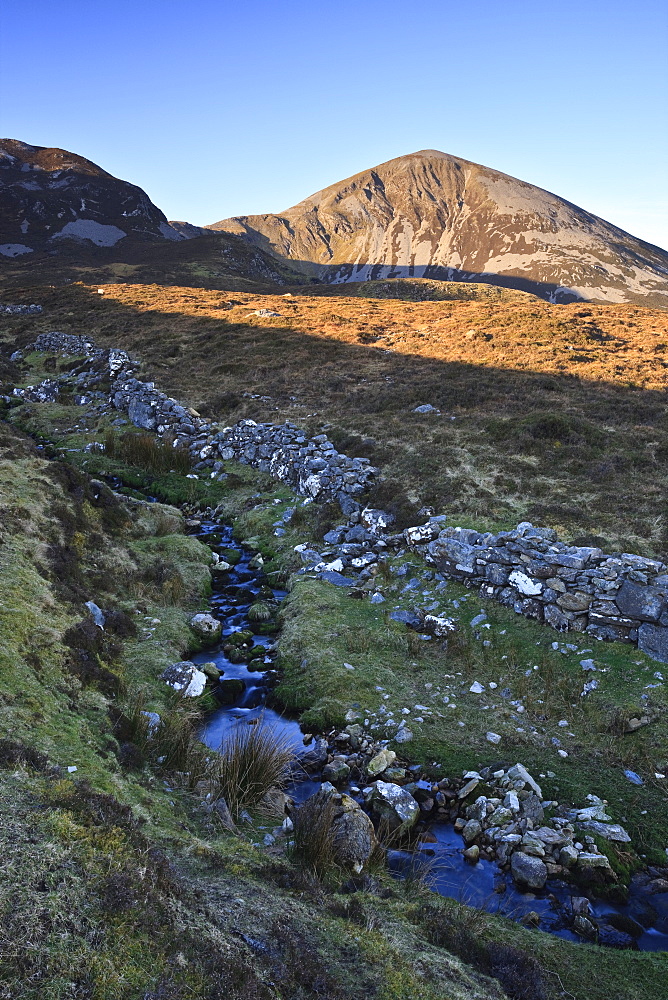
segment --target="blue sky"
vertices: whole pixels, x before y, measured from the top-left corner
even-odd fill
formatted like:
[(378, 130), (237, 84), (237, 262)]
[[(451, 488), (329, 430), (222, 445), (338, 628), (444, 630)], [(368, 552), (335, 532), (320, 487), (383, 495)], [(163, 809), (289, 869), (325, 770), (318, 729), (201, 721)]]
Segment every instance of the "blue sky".
[(204, 224), (235, 214), (280, 211), (324, 186), (390, 158), (425, 148), (436, 148), (498, 169), (553, 191), (650, 242), (668, 247), (668, 7), (666, 0), (551, 2), (500, 0), (470, 4), (435, 2), (260, 0), (3, 0), (0, 15), (0, 134), (38, 145), (63, 147), (90, 158), (114, 174), (142, 186), (169, 217)]

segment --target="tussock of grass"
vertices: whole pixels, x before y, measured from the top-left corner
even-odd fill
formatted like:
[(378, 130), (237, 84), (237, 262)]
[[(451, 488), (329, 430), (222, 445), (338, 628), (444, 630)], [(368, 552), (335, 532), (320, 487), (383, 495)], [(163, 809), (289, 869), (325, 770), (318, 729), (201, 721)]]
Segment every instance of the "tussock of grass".
[(297, 863), (320, 879), (325, 878), (337, 869), (332, 824), (336, 810), (331, 799), (313, 795), (293, 811), (293, 856)]
[(173, 440), (166, 438), (161, 440), (154, 435), (128, 432), (119, 435), (113, 428), (108, 428), (104, 437), (104, 453), (111, 458), (117, 458), (124, 462), (159, 475), (163, 473), (174, 471), (184, 475), (190, 472), (191, 468), (190, 454), (185, 447), (174, 447)]
[(294, 749), (288, 740), (270, 726), (261, 722), (251, 726), (242, 722), (233, 729), (222, 742), (218, 754), (211, 760), (210, 779), (215, 792), (214, 797), (224, 798), (233, 816), (237, 818), (243, 810), (256, 806), (268, 790), (273, 787), (282, 788), (287, 784), (295, 757)]

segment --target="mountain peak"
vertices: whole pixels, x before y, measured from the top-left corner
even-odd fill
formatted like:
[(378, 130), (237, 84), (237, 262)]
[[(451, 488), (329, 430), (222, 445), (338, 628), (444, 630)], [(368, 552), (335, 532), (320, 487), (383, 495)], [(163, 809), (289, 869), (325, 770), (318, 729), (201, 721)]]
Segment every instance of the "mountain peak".
[(208, 228), (230, 232), (283, 258), (289, 258), (305, 273), (333, 283), (404, 277), (478, 281), (529, 291), (553, 301), (591, 300), (616, 302), (636, 301), (651, 305), (668, 305), (668, 253), (644, 242), (550, 192), (496, 170), (437, 150), (427, 149), (397, 157), (320, 190), (279, 215), (245, 216), (218, 222)]

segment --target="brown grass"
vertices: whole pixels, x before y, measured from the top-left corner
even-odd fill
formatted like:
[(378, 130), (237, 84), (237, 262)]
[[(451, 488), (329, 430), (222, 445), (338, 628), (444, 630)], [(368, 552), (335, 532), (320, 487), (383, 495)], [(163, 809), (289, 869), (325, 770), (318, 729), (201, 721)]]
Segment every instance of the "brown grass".
[[(453, 516), (453, 521), (504, 527), (523, 519), (551, 525), (575, 538), (601, 538), (608, 547), (662, 554), (668, 551), (663, 496), (667, 489), (668, 426), (664, 401), (668, 377), (668, 312), (631, 305), (552, 304), (515, 292), (469, 300), (421, 301), (361, 298), (354, 287), (295, 289), (292, 297), (153, 285), (107, 285), (104, 297), (84, 286), (30, 290), (30, 298), (46, 305), (43, 317), (15, 321), (13, 328), (25, 341), (41, 329), (85, 330), (99, 342), (135, 350), (144, 360), (144, 372), (168, 392), (226, 423), (245, 417), (263, 420), (292, 420), (315, 432), (324, 424), (336, 445), (351, 453), (370, 457), (393, 482), (400, 505), (429, 503)], [(427, 401), (442, 409), (441, 417), (413, 415), (413, 407)], [(266, 319), (249, 314), (258, 307), (276, 310), (281, 317)]]

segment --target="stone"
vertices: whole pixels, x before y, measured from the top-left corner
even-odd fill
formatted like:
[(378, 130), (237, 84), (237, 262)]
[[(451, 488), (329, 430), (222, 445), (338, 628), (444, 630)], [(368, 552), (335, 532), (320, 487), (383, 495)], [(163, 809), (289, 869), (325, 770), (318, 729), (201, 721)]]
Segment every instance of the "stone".
[(366, 799), (371, 810), (378, 819), (387, 823), (391, 831), (405, 832), (413, 826), (419, 816), (420, 810), (417, 801), (402, 787), (393, 783), (377, 781)]
[(324, 781), (328, 781), (335, 785), (346, 780), (349, 777), (351, 769), (343, 757), (335, 757), (323, 767), (322, 776)]
[(184, 697), (197, 697), (202, 694), (206, 686), (207, 680), (206, 674), (197, 668), (195, 664), (190, 661), (179, 661), (166, 668), (160, 676), (167, 684)]
[(300, 810), (305, 809), (304, 816), (310, 818), (315, 810), (329, 808), (331, 817), (332, 846), (334, 857), (337, 863), (356, 874), (360, 874), (368, 863), (377, 845), (377, 841), (373, 825), (369, 817), (354, 799), (345, 794), (338, 793), (331, 785), (323, 784), (319, 791), (294, 812), (293, 819), (295, 830), (299, 828)]
[(418, 545), (430, 542), (437, 538), (442, 527), (436, 523), (430, 522), (424, 525), (406, 528), (403, 533), (405, 541), (409, 545)]
[(155, 409), (148, 403), (140, 399), (135, 397), (130, 402), (128, 409), (128, 415), (132, 423), (138, 427), (147, 430), (155, 430), (157, 423)]
[(207, 662), (199, 665), (199, 669), (206, 675), (209, 680), (216, 682), (220, 679), (222, 672), (216, 665), (214, 662)]
[(499, 744), (501, 741), (501, 735), (493, 732), (489, 730), (486, 734), (486, 739), (490, 742), (494, 744)]
[(513, 813), (515, 814), (520, 811), (520, 806), (519, 799), (515, 791), (509, 791), (506, 795), (503, 801), (503, 805)]
[(510, 574), (508, 582), (516, 588), (521, 593), (527, 596), (535, 596), (541, 593), (543, 589), (543, 585), (540, 581), (534, 580), (519, 570), (513, 570)]
[(640, 586), (625, 580), (615, 596), (615, 603), (624, 616), (648, 622), (657, 623), (666, 606), (666, 590), (662, 588)]
[(513, 820), (513, 814), (511, 810), (503, 806), (498, 806), (487, 818), (487, 824), (491, 827), (503, 826)]
[(396, 754), (393, 750), (387, 749), (383, 749), (371, 759), (367, 765), (367, 772), (370, 777), (376, 777), (384, 772), (396, 759)]
[(463, 851), (463, 856), (469, 863), (474, 864), (478, 862), (480, 855), (480, 848), (476, 845), (472, 845)]
[(668, 627), (646, 623), (642, 623), (638, 630), (638, 649), (658, 661), (664, 663), (668, 663)]
[(305, 771), (310, 772), (315, 772), (321, 770), (327, 762), (328, 756), (327, 741), (322, 738), (317, 738), (310, 746), (307, 752), (300, 756), (300, 762)]
[(357, 581), (353, 578), (347, 577), (336, 571), (332, 570), (325, 570), (319, 574), (321, 579), (333, 585), (341, 587), (350, 587), (355, 585)]
[(411, 627), (416, 628), (422, 626), (422, 619), (413, 612), (402, 610), (394, 610), (389, 616), (391, 620), (399, 622)]
[(588, 939), (592, 940), (596, 939), (597, 934), (597, 930), (595, 926), (589, 918), (580, 914), (576, 914), (573, 921), (573, 928), (578, 934)]
[(421, 404), (413, 409), (413, 413), (424, 414), (434, 414), (438, 415), (441, 411), (437, 408), (430, 404)]
[(475, 819), (469, 819), (466, 823), (462, 831), (462, 836), (466, 844), (471, 844), (482, 832), (482, 826), (479, 820)]
[(190, 626), (200, 638), (210, 643), (214, 643), (220, 636), (222, 632), (222, 623), (211, 615), (207, 613), (197, 613), (190, 621)]
[(225, 830), (232, 833), (238, 833), (237, 829), (225, 799), (221, 797), (213, 802), (211, 809), (213, 813), (217, 816)]
[(478, 777), (473, 777), (458, 791), (458, 798), (461, 800), (466, 799), (478, 786), (481, 779)]
[(540, 797), (532, 792), (524, 799), (520, 803), (521, 814), (524, 819), (529, 819), (533, 822), (542, 822), (544, 815), (544, 810), (542, 806)]
[(468, 688), (471, 693), (479, 694), (484, 693), (485, 689), (484, 685), (480, 684), (477, 680)]
[(542, 889), (545, 885), (548, 875), (547, 869), (543, 861), (539, 857), (530, 856), (519, 851), (514, 851), (511, 860), (511, 873), (515, 882), (530, 889)]
[(605, 855), (579, 851), (576, 864), (577, 869), (584, 872), (594, 869), (612, 873), (612, 869), (609, 860)]
[(592, 599), (590, 595), (586, 593), (577, 591), (575, 592), (567, 592), (559, 596), (556, 602), (561, 609), (573, 612), (579, 612), (588, 610)]
[(234, 705), (241, 697), (245, 691), (245, 684), (243, 680), (239, 678), (229, 678), (220, 681), (214, 690), (214, 695), (217, 702), (221, 705)]
[(271, 787), (263, 796), (258, 805), (259, 810), (265, 815), (271, 818), (282, 819), (294, 809), (294, 799), (278, 787)]
[(521, 781), (532, 789), (541, 800), (542, 798), (542, 792), (541, 788), (522, 764), (518, 763), (508, 770), (507, 777), (512, 781)]
[(560, 632), (565, 632), (569, 630), (570, 620), (556, 604), (551, 603), (545, 606), (543, 614), (544, 620), (556, 630)]
[(448, 618), (431, 615), (426, 615), (421, 627), (438, 638), (445, 638), (452, 633), (456, 631), (457, 625), (452, 619)]
[(565, 868), (571, 868), (575, 866), (578, 860), (578, 851), (573, 845), (566, 845), (559, 851), (559, 863)]
[(627, 831), (621, 826), (617, 824), (610, 824), (593, 820), (589, 820), (579, 824), (582, 828), (600, 836), (607, 840), (622, 843), (631, 843), (631, 838)]

